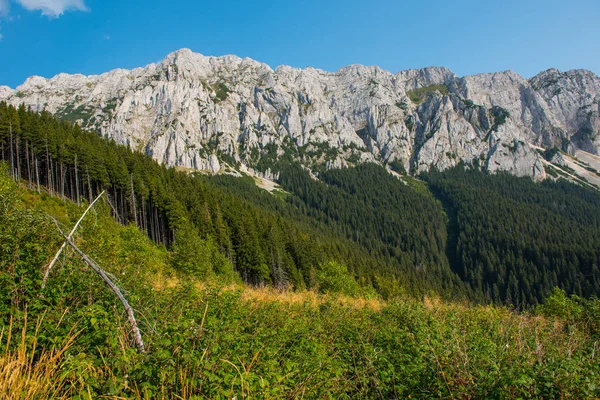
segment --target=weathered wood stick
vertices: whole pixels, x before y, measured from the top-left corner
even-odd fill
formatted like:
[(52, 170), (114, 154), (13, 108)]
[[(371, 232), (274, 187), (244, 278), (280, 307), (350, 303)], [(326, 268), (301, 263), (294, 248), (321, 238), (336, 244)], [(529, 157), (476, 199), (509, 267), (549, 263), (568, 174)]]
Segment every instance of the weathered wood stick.
[(42, 288), (45, 288), (50, 272), (54, 265), (57, 261), (60, 255), (66, 246), (68, 240), (72, 239), (73, 235), (88, 212), (100, 198), (105, 192), (103, 190), (89, 206), (77, 222), (69, 234), (67, 238), (55, 255), (53, 259), (46, 269), (44, 275), (42, 284)]
[(108, 273), (104, 270), (92, 259), (88, 256), (75, 245), (70, 238), (66, 236), (60, 232), (65, 238), (65, 242), (70, 246), (81, 256), (82, 260), (88, 264), (105, 282), (115, 294), (124, 306), (128, 317), (129, 322), (132, 328), (136, 345), (141, 353), (145, 352), (145, 347), (142, 336), (136, 321), (133, 310), (119, 288), (112, 282), (108, 276)]

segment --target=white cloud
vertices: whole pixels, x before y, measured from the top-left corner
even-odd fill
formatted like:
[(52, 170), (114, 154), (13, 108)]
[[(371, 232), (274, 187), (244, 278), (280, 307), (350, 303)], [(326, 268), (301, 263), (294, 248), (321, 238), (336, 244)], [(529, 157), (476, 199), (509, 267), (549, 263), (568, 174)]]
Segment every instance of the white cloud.
[(104, 36), (105, 41), (106, 40), (110, 40), (111, 38), (111, 36), (106, 34)]
[[(14, 0), (24, 8), (31, 11), (37, 10), (41, 11), (42, 15), (55, 18), (61, 16), (66, 11), (76, 10), (81, 11), (87, 11), (88, 9), (82, 0)], [(0, 0), (0, 12), (2, 9), (2, 3), (8, 3), (8, 0)]]
[(4, 37), (3, 34), (0, 33), (0, 42), (2, 42)]

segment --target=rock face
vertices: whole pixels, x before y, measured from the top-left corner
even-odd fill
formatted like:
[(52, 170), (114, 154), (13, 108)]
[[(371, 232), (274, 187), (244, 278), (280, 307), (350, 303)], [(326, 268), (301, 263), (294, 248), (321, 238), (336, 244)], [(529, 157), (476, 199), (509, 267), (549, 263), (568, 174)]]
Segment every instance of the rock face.
[(267, 65), (233, 56), (208, 57), (183, 49), (168, 55), (162, 62), (133, 70), (116, 70), (97, 76), (60, 74), (50, 79), (33, 76), (15, 90), (0, 86), (0, 99), (15, 105), (23, 103), (35, 110), (45, 110), (150, 154), (158, 161), (171, 165), (215, 172), (226, 167), (246, 166), (272, 179), (279, 159), (294, 159), (315, 170), (372, 161), (417, 173), (432, 168), (445, 169), (461, 162), (476, 163), (491, 171), (507, 171), (516, 175), (542, 179), (546, 174), (539, 153), (530, 146), (557, 147), (574, 154), (578, 149), (597, 154), (600, 147), (600, 79), (591, 72), (547, 70), (529, 81), (510, 71), (459, 78), (446, 68), (429, 68), (391, 73), (376, 67), (352, 65), (331, 73), (311, 68), (302, 70), (280, 65), (275, 71)]

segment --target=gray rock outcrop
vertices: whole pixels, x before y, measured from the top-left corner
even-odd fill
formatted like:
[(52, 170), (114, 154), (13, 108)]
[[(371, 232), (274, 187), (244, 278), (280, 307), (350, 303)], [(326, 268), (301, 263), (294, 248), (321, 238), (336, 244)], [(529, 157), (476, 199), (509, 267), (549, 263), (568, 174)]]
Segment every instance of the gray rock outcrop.
[(447, 69), (436, 67), (392, 73), (376, 67), (352, 65), (331, 73), (312, 68), (302, 70), (280, 65), (275, 71), (265, 64), (232, 56), (208, 57), (183, 49), (168, 55), (162, 62), (129, 71), (120, 69), (96, 76), (60, 74), (52, 78), (31, 77), (15, 90), (0, 86), (0, 99), (16, 105), (22, 103), (36, 110), (45, 110), (145, 152), (164, 164), (217, 172), (225, 166), (243, 165), (268, 178), (274, 177), (276, 162), (281, 159), (296, 159), (311, 169), (340, 167), (371, 161), (417, 173), (434, 167), (442, 170), (462, 162), (477, 163), (490, 171), (507, 171), (516, 175), (542, 179), (545, 175), (539, 152), (530, 146), (557, 147), (572, 153), (580, 149), (597, 155), (600, 147), (600, 78), (588, 71), (545, 71), (528, 81), (511, 71), (459, 78)]

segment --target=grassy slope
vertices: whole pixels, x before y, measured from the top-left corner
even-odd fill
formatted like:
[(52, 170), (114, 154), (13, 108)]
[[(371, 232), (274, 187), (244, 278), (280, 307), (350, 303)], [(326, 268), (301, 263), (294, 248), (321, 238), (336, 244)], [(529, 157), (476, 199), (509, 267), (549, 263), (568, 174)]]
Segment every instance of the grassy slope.
[[(46, 398), (54, 397), (173, 398), (242, 398), (407, 398), (431, 398), (600, 397), (597, 335), (571, 321), (515, 313), (503, 308), (444, 303), (431, 296), (423, 299), (400, 298), (390, 302), (304, 292), (278, 292), (271, 289), (249, 288), (235, 282), (203, 281), (174, 273), (166, 250), (151, 243), (138, 229), (117, 225), (103, 206), (84, 223), (76, 242), (117, 278), (137, 312), (149, 352), (140, 355), (131, 347), (126, 317), (110, 292), (71, 252), (53, 273), (47, 290), (40, 290), (41, 270), (61, 243), (55, 228), (45, 215), (54, 215), (68, 230), (83, 210), (70, 203), (19, 188), (11, 201), (12, 184), (6, 179), (0, 179), (1, 306), (1, 349), (8, 348), (0, 356), (0, 397), (5, 398), (20, 391)], [(42, 364), (24, 362), (40, 359)]]

